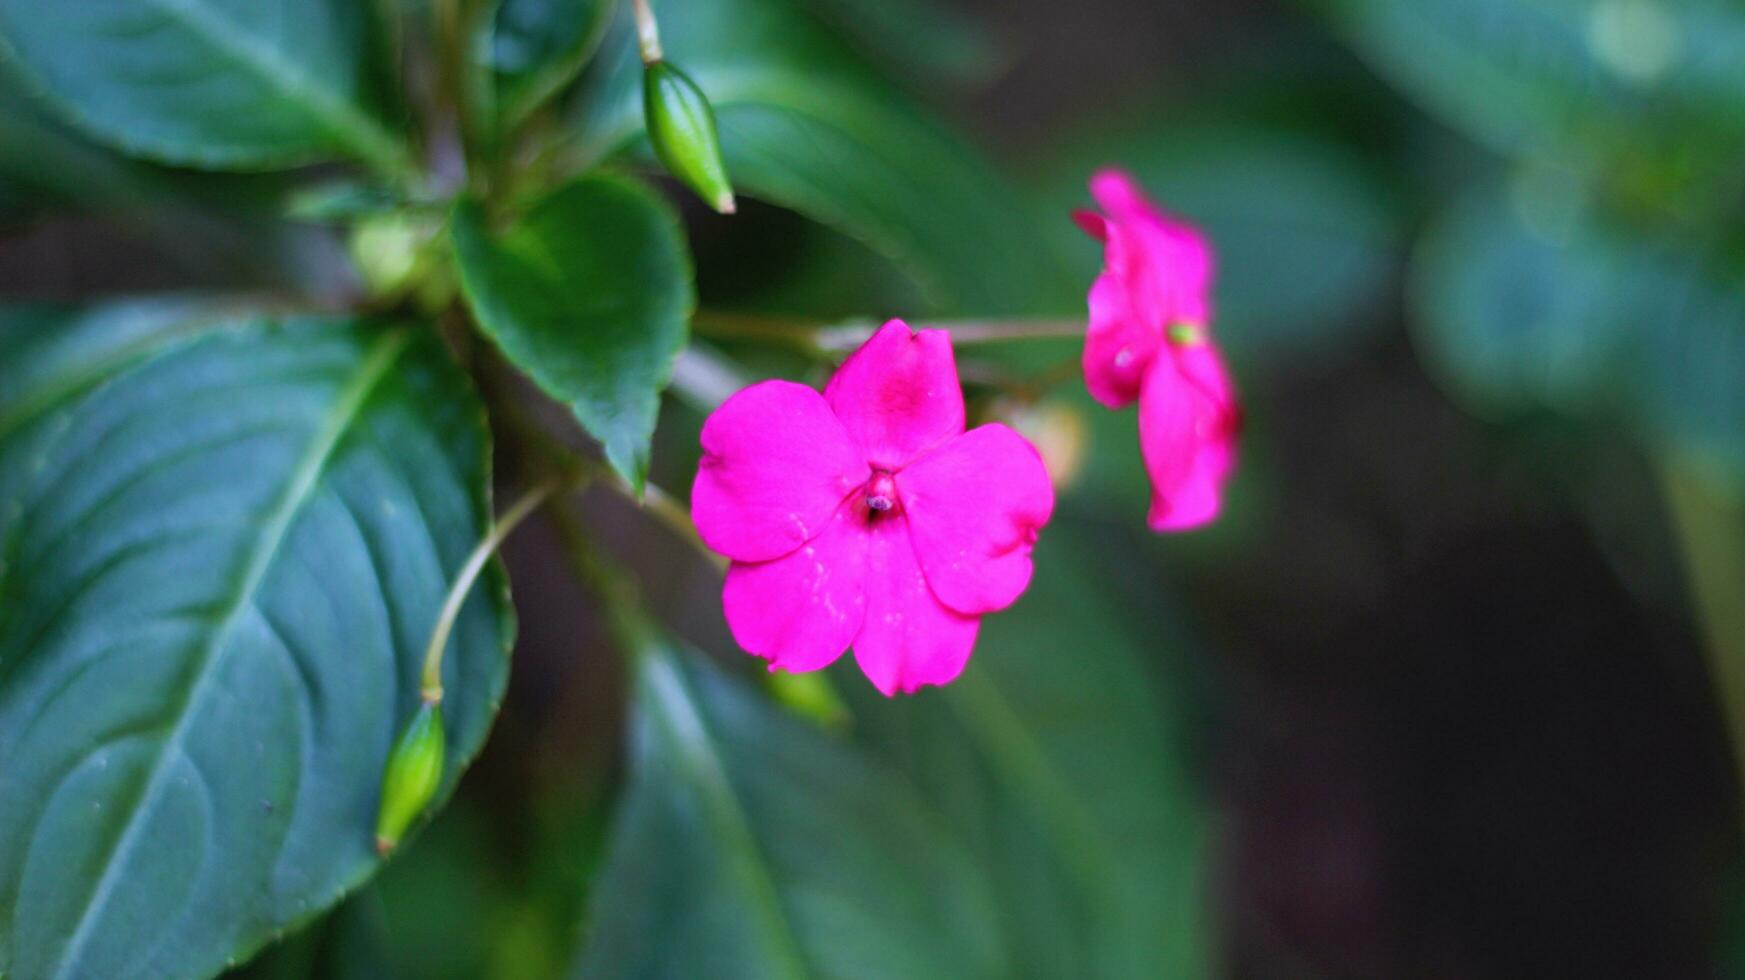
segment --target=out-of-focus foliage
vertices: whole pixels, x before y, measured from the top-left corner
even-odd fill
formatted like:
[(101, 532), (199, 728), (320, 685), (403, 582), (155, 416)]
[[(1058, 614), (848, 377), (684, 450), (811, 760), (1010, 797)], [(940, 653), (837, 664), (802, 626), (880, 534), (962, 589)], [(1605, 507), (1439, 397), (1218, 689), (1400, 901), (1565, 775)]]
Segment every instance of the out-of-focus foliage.
[(603, 0), (499, 0), (491, 17), (481, 19), (481, 34), (476, 43), (484, 49), (483, 58), (495, 75), (496, 111), (503, 128), (511, 128), (574, 78), (598, 43), (615, 4)]
[[(805, 6), (792, 0), (671, 0), (663, 6), (663, 45), (669, 59), (692, 76), (714, 104), (728, 171), (739, 191), (788, 207), (849, 233), (903, 263), (926, 282), (936, 308), (990, 314), (1073, 302), (1071, 288), (1049, 261), (1020, 197), (991, 163), (945, 130), (822, 26)], [(578, 106), (579, 152), (586, 160), (614, 152), (640, 137), (641, 67), (633, 44), (622, 38), (607, 44), (599, 74)]]
[(1055, 523), (1038, 551), (1037, 576), (1023, 600), (1007, 614), (985, 620), (976, 668), (947, 689), (895, 704), (875, 697), (844, 668), (836, 677), (854, 705), (854, 738), (914, 778), (947, 824), (972, 844), (977, 865), (992, 879), (999, 900), (1000, 942), (1011, 963), (1002, 976), (1116, 978), (1208, 976), (1219, 938), (1208, 917), (1205, 815), (1182, 743), (1187, 730), (1182, 697), (1162, 697), (1146, 653), (1180, 647), (1183, 639), (1145, 583), (1119, 583), (1099, 569), (1110, 544), (1070, 518)]
[(100, 216), (151, 239), (195, 281), (255, 283), (309, 282), (298, 230), (274, 223), (272, 211), (283, 186), (274, 175), (195, 175), (129, 157), (93, 142), (31, 102), (29, 88), (12, 63), (0, 57), (0, 188), (10, 188), (13, 212), (20, 218), (39, 213), (69, 212)]
[(375, 5), (347, 0), (186, 0), (140, 3), (129, 0), (100, 0), (50, 12), (29, 0), (0, 3), (0, 42), (44, 95), (89, 134), (129, 153), (170, 162), (221, 169), (283, 166), (333, 156), (352, 156), (394, 173), (410, 164), (393, 122)]
[[(236, 321), (162, 304), (84, 313), (12, 314), (0, 323), (6, 382), (0, 389), (0, 763), (9, 804), (0, 820), (0, 968), (17, 977), (212, 973), (319, 913), (377, 864), (369, 834), (389, 743), (415, 703), (420, 655), (452, 568), (470, 549), (485, 521), (486, 442), (477, 401), (429, 333), (356, 321)], [(500, 588), (476, 596), (461, 617), (449, 666), (453, 754), (445, 787), (482, 743), (506, 677), (507, 613)]]
[(1324, 5), (1370, 63), (1451, 124), (1513, 158), (1500, 181), (1487, 166), (1432, 224), (1415, 257), (1413, 307), (1422, 350), (1437, 372), (1484, 408), (1537, 405), (1612, 418), (1646, 438), (1740, 465), (1745, 459), (1745, 252), (1740, 249), (1745, 190), (1738, 177), (1745, 160), (1745, 8), (1708, 0), (1524, 0), (1432, 0), (1413, 4), (1334, 0)]
[(1745, 467), (1745, 290), (1720, 261), (1677, 241), (1630, 233), (1583, 209), (1578, 194), (1566, 213), (1545, 213), (1569, 189), (1535, 197), (1539, 183), (1519, 180), (1512, 189), (1486, 188), (1451, 210), (1426, 239), (1418, 259), (1414, 302), (1423, 350), (1460, 391), (1487, 408), (1548, 407), (1617, 421), (1654, 444), (1671, 443)]
[(1010, 953), (997, 942), (993, 927), (994, 890), (984, 870), (972, 860), (966, 828), (946, 823), (902, 776), (882, 769), (819, 729), (791, 716), (695, 655), (645, 635), (637, 652), (630, 783), (614, 817), (613, 840), (600, 880), (576, 977), (709, 975), (726, 978), (883, 977), (986, 977), (1011, 975)]
[(1701, 161), (1726, 164), (1745, 142), (1745, 12), (1729, 0), (1427, 0), (1406, 4), (1383, 0), (1319, 0), (1339, 21), (1356, 49), (1392, 82), (1436, 112), (1501, 152), (1633, 159), (1680, 167)]

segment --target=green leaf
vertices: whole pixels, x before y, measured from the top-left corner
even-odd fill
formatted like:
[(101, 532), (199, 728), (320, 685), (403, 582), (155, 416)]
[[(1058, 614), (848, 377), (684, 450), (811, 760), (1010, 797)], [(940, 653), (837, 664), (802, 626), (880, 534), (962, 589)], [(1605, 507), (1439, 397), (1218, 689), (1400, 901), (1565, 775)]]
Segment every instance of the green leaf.
[(1710, 456), (1736, 467), (1745, 467), (1745, 293), (1703, 254), (1678, 241), (1616, 226), (1585, 210), (1580, 201), (1553, 208), (1533, 193), (1489, 188), (1457, 204), (1430, 230), (1415, 259), (1413, 299), (1415, 336), (1429, 366), (1472, 405), (1493, 412), (1535, 407), (1618, 422), (1654, 441), (1671, 441), (1684, 451)]
[(388, 952), (391, 940), (379, 888), (374, 883), (354, 894), (326, 916), (283, 941), (275, 943), (245, 965), (224, 975), (232, 980), (304, 980), (317, 976), (326, 980), (394, 980), (399, 974), (393, 970)]
[(515, 125), (576, 77), (601, 40), (613, 5), (602, 0), (502, 0), (487, 23), (486, 36), (481, 39), (485, 60), (495, 77), (498, 112), (506, 129)]
[(287, 196), (283, 205), (284, 217), (294, 221), (319, 222), (348, 222), (384, 215), (420, 202), (410, 202), (379, 184), (348, 179), (341, 179), (295, 190)]
[(568, 403), (585, 429), (603, 444), (609, 462), (638, 489), (645, 478), (659, 401), (685, 337), (695, 298), (690, 263), (676, 218), (660, 198), (641, 184), (614, 176), (596, 175), (574, 181), (541, 199), (500, 234), (493, 234), (476, 204), (462, 202), (454, 216), (452, 234), (463, 290), (481, 328), (494, 339), (505, 355), (555, 398)]
[(984, 618), (975, 656), (956, 683), (906, 699), (884, 700), (842, 664), (839, 687), (854, 701), (856, 738), (919, 782), (956, 831), (976, 846), (976, 862), (993, 879), (1001, 904), (1002, 945), (1011, 953), (1014, 977), (1185, 978), (1209, 976), (1216, 942), (1210, 924), (1206, 804), (1193, 783), (1181, 742), (1186, 727), (1180, 702), (1162, 698), (1145, 662), (1178, 642), (1157, 614), (1162, 587), (1144, 575), (1115, 579), (1108, 566), (1143, 567), (1124, 534), (1103, 541), (1058, 517), (1039, 539), (1035, 581), (1013, 609)]
[(1172, 119), (1169, 113), (1153, 108), (1117, 117), (1061, 141), (1071, 149), (1048, 168), (1048, 203), (1057, 220), (1052, 228), (1087, 288), (1101, 266), (1103, 248), (1066, 219), (1070, 209), (1093, 206), (1086, 186), (1092, 172), (1111, 164), (1129, 170), (1163, 209), (1194, 222), (1211, 238), (1217, 257), (1214, 310), (1217, 339), (1241, 360), (1291, 364), (1305, 356), (1346, 348), (1373, 335), (1384, 322), (1376, 313), (1394, 282), (1398, 261), (1397, 219), (1373, 174), (1353, 154), (1324, 139), (1261, 125)]
[[(737, 190), (782, 205), (864, 241), (923, 279), (937, 307), (990, 314), (1074, 303), (1076, 288), (1062, 280), (1018, 195), (985, 158), (953, 137), (936, 119), (914, 106), (819, 23), (812, 11), (786, 0), (667, 0), (659, 9), (665, 55), (699, 85), (714, 107), (727, 170)], [(582, 103), (580, 157), (589, 162), (633, 144), (642, 132), (641, 66), (625, 22), (605, 46), (601, 76)]]
[[(0, 346), (9, 375), (0, 389), (0, 795), (0, 971), (12, 978), (210, 975), (327, 908), (378, 865), (371, 839), (388, 747), (417, 704), (420, 657), (450, 581), (487, 525), (487, 439), (480, 408), (434, 334), (355, 321), (237, 320), (186, 329), (159, 307), (62, 316), (0, 317)], [(446, 662), (450, 758), (444, 793), (480, 745), (505, 685), (509, 616), (500, 582), (467, 601)]]
[(82, 0), (78, 3), (44, 5), (31, 0), (0, 0), (0, 48), (74, 123), (95, 137), (134, 154), (168, 162), (215, 169), (253, 169), (286, 166), (334, 156), (352, 156), (391, 174), (407, 172), (411, 161), (394, 128), (384, 121), (390, 102), (381, 65), (374, 5), (353, 0)]
[(1002, 54), (977, 19), (954, 6), (937, 0), (815, 0), (809, 6), (838, 27), (842, 33), (899, 77), (920, 74), (923, 82), (970, 83), (986, 81), (1000, 65)]
[[(272, 200), (281, 191), (279, 175), (241, 174), (217, 175), (178, 171), (127, 157), (91, 141), (44, 114), (25, 97), (23, 85), (7, 63), (0, 60), (0, 182), (15, 188), (25, 208), (81, 211), (96, 214), (137, 234), (143, 247), (172, 260), (188, 281), (200, 283), (280, 283), (298, 276), (310, 249), (291, 243), (288, 230), (271, 225)], [(301, 264), (292, 255), (305, 256)]]
[(180, 195), (185, 190), (173, 176), (146, 163), (129, 160), (86, 141), (38, 112), (27, 100), (22, 89), (4, 62), (0, 62), (0, 174), (32, 196), (54, 205), (89, 203), (109, 212), (139, 211), (150, 200)]
[(1003, 977), (1009, 973), (992, 933), (990, 895), (963, 848), (910, 786), (830, 737), (777, 709), (699, 658), (650, 642), (638, 662), (633, 709), (631, 783), (620, 804), (584, 950), (573, 975), (587, 977), (856, 978)]
[(1733, 0), (1428, 0), (1325, 0), (1360, 54), (1410, 96), (1480, 140), (1509, 153), (1547, 149), (1583, 155), (1647, 152), (1665, 161), (1701, 151), (1736, 152), (1745, 140), (1745, 15)]
[(152, 353), (173, 338), (213, 329), (226, 315), (224, 307), (211, 301), (182, 298), (166, 298), (112, 304), (74, 312), (53, 305), (15, 306), (0, 309), (0, 441), (17, 435), (31, 422), (52, 411), (125, 366)]

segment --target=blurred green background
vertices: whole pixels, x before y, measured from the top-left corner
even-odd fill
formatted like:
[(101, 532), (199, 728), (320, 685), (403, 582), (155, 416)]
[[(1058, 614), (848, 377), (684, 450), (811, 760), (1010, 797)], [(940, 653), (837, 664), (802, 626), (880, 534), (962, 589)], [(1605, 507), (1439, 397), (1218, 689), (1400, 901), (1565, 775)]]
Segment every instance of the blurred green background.
[[(604, 491), (587, 497), (583, 522), (637, 577), (676, 649), (632, 679), (588, 595), (568, 582), (559, 529), (540, 519), (506, 549), (521, 628), (509, 694), (487, 747), (444, 812), (365, 889), (243, 971), (257, 977), (710, 976), (1436, 978), (1745, 976), (1745, 904), (1734, 732), (1745, 706), (1745, 12), (1734, 0), (964, 0), (659, 3), (668, 53), (716, 100), (727, 161), (746, 200), (732, 218), (684, 202), (703, 310), (813, 318), (1078, 315), (1101, 254), (1067, 219), (1095, 166), (1128, 167), (1165, 207), (1204, 225), (1219, 253), (1215, 332), (1231, 356), (1249, 424), (1225, 519), (1190, 537), (1148, 536), (1133, 414), (1098, 409), (1073, 379), (1018, 399), (980, 380), (1072, 361), (1073, 343), (1031, 342), (967, 354), (973, 411), (1015, 419), (1071, 465), (1029, 595), (990, 619), (961, 683), (889, 703), (846, 666), (828, 688), (768, 680), (731, 643), (718, 612), (719, 572), (669, 531)], [(0, 287), (7, 299), (62, 300), (212, 287), (346, 304), (360, 293), (343, 238), (318, 223), (280, 220), (287, 197), (331, 173), (211, 175), (119, 157), (27, 101), (0, 67)], [(573, 161), (640, 161), (635, 52), (617, 23), (561, 112)], [(651, 480), (682, 496), (695, 466), (702, 409), (675, 397), (664, 404)], [(721, 344), (747, 375), (825, 376), (784, 350)], [(508, 31), (497, 52), (508, 80), (518, 51)]]

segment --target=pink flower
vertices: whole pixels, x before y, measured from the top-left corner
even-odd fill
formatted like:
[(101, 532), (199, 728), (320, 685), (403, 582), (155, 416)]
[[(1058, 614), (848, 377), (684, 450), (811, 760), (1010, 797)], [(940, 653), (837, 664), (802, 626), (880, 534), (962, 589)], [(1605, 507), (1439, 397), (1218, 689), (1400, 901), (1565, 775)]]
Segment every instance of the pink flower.
[(1089, 292), (1090, 322), (1083, 357), (1086, 384), (1094, 398), (1113, 409), (1139, 400), (1140, 446), (1153, 489), (1148, 523), (1155, 532), (1186, 530), (1211, 522), (1220, 511), (1222, 487), (1233, 470), (1241, 416), (1234, 389), (1209, 330), (1213, 260), (1208, 244), (1197, 231), (1160, 213), (1125, 172), (1103, 169), (1091, 180), (1092, 195), (1105, 213), (1079, 212), (1073, 216), (1088, 233), (1105, 243), (1105, 267)]
[(737, 642), (778, 669), (808, 671), (826, 667), (852, 645), (862, 671), (886, 696), (955, 680), (969, 659), (981, 615), (1010, 606), (1030, 582), (1032, 544), (1053, 510), (1053, 489), (1032, 444), (1004, 425), (989, 424), (964, 432), (964, 403), (948, 333), (931, 330), (914, 333), (902, 321), (888, 322), (842, 365), (821, 395), (809, 386), (770, 380), (739, 391), (708, 418), (700, 435), (704, 453), (692, 494), (692, 515), (705, 543), (732, 559), (722, 595), (726, 619)]

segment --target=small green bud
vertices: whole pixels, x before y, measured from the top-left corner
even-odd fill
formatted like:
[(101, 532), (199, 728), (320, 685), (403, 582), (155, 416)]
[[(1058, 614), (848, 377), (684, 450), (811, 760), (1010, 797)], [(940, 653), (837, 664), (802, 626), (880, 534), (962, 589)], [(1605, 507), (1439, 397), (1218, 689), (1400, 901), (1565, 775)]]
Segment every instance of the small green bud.
[(734, 213), (735, 201), (722, 158), (713, 111), (705, 95), (695, 83), (681, 71), (662, 59), (645, 64), (644, 85), (644, 103), (646, 127), (655, 152), (670, 173), (693, 190), (719, 213)]
[(389, 212), (364, 216), (352, 228), (348, 246), (352, 258), (372, 296), (396, 295), (414, 283), (424, 264), (423, 250), (434, 233), (429, 219), (402, 212)]
[(1178, 321), (1169, 325), (1167, 329), (1167, 336), (1170, 342), (1179, 347), (1198, 346), (1207, 342), (1203, 325), (1190, 321)]
[(385, 856), (393, 850), (410, 824), (421, 815), (440, 783), (443, 771), (445, 740), (440, 703), (423, 701), (414, 717), (392, 749), (384, 777), (382, 799), (376, 832), (377, 853)]
[(768, 688), (777, 702), (796, 714), (810, 720), (827, 729), (838, 730), (845, 728), (851, 719), (848, 709), (824, 672), (789, 673), (783, 670), (767, 673)]

